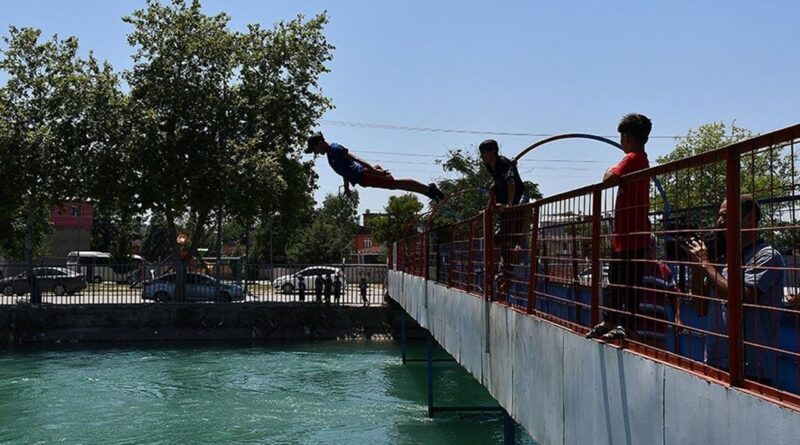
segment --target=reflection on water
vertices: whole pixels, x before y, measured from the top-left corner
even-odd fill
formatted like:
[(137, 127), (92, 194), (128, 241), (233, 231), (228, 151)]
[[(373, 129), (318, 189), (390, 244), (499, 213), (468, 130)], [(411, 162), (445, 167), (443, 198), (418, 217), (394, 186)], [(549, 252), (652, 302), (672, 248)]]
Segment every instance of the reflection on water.
[[(502, 422), (498, 414), (440, 414), (433, 420), (426, 418), (426, 369), (424, 363), (401, 364), (399, 346), (390, 342), (320, 342), (261, 346), (167, 346), (45, 351), (21, 351), (0, 353), (0, 443), (91, 443), (114, 444), (146, 443), (161, 444), (194, 443), (335, 444), (502, 444)], [(496, 403), (467, 372), (454, 363), (436, 363), (436, 405), (486, 405)], [(424, 343), (410, 347), (409, 356), (425, 357)], [(522, 429), (518, 429), (517, 443), (533, 443)]]

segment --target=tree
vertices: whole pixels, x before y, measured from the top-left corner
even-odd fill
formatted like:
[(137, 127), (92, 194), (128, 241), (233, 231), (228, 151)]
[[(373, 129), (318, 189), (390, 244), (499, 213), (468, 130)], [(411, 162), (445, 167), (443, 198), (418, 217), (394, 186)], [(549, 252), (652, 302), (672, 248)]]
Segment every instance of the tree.
[(299, 230), (287, 247), (287, 255), (289, 260), (296, 263), (328, 263), (341, 261), (352, 249), (352, 241), (358, 227), (357, 220), (358, 194), (353, 192), (350, 196), (328, 194), (324, 200), (321, 208), (315, 212), (310, 224), (306, 228)]
[(125, 75), (131, 89), (130, 106), (134, 117), (131, 150), (132, 167), (141, 177), (139, 194), (144, 209), (164, 214), (174, 257), (180, 257), (181, 246), (177, 242), (180, 219), (193, 222), (185, 248), (190, 258), (209, 239), (212, 217), (220, 224), (227, 213), (246, 221), (285, 209), (281, 214), (288, 218), (293, 215), (286, 203), (307, 201), (316, 179), (309, 163), (302, 163), (297, 149), (315, 122), (331, 104), (318, 90), (318, 77), (325, 72), (332, 48), (325, 40), (322, 29), (327, 20), (324, 13), (305, 22), (301, 17), (268, 30), (251, 24), (245, 33), (232, 32), (228, 27), (229, 17), (224, 14), (209, 16), (202, 13), (200, 1), (173, 0), (168, 6), (149, 0), (146, 7), (122, 19), (135, 27), (127, 39), (136, 50), (133, 69)]
[(170, 235), (167, 226), (165, 217), (161, 214), (156, 213), (151, 216), (149, 223), (145, 232), (144, 238), (142, 242), (142, 255), (146, 260), (153, 261), (166, 259), (171, 253), (171, 243), (169, 239)]
[[(48, 214), (56, 204), (80, 194), (83, 182), (81, 155), (93, 141), (87, 130), (92, 120), (87, 113), (90, 103), (88, 99), (94, 95), (97, 72), (77, 55), (79, 42), (73, 37), (61, 40), (56, 37), (40, 42), (41, 33), (38, 29), (10, 27), (8, 36), (3, 37), (4, 48), (0, 60), (0, 69), (6, 73), (7, 81), (0, 91), (0, 112), (3, 158), (1, 175), (10, 187), (4, 187), (2, 199), (4, 208), (2, 247), (12, 256), (24, 256), (31, 268), (33, 256), (41, 250), (49, 230)], [(40, 295), (33, 281), (33, 289), (31, 302), (40, 303)]]
[[(461, 149), (449, 151), (447, 157), (442, 164), (444, 171), (458, 175), (453, 179), (443, 179), (439, 184), (442, 191), (449, 195), (463, 190), (474, 189), (479, 189), (479, 191), (461, 194), (449, 199), (446, 205), (450, 215), (443, 215), (436, 222), (441, 223), (463, 219), (473, 216), (486, 208), (488, 197), (488, 191), (493, 181), (479, 157)], [(530, 181), (524, 181), (526, 195), (532, 199), (541, 199), (542, 197), (537, 184)]]
[[(716, 219), (718, 207), (725, 198), (727, 181), (725, 160), (721, 158), (718, 162), (700, 167), (685, 168), (673, 174), (660, 178), (673, 211), (673, 223), (697, 227), (712, 227)], [(762, 221), (769, 221), (770, 227), (788, 225), (782, 218), (786, 205), (772, 199), (792, 194), (792, 166), (795, 160), (790, 149), (783, 147), (773, 147), (745, 153), (741, 156), (740, 193), (749, 193), (762, 203)], [(721, 122), (712, 122), (688, 131), (685, 137), (679, 138), (675, 148), (667, 155), (658, 158), (656, 162), (663, 164), (718, 149), (752, 137), (752, 132), (733, 123), (729, 126)], [(663, 208), (662, 198), (658, 194), (655, 199), (655, 208)], [(770, 234), (780, 238), (780, 230)], [(785, 237), (787, 243), (791, 243), (791, 237)], [(785, 246), (779, 246), (782, 250), (786, 250)]]
[(385, 215), (377, 216), (370, 221), (369, 227), (372, 231), (375, 242), (379, 244), (390, 243), (396, 241), (416, 232), (418, 223), (424, 223), (426, 220), (420, 220), (420, 215), (423, 205), (414, 194), (405, 194), (398, 196), (390, 196), (384, 211)]

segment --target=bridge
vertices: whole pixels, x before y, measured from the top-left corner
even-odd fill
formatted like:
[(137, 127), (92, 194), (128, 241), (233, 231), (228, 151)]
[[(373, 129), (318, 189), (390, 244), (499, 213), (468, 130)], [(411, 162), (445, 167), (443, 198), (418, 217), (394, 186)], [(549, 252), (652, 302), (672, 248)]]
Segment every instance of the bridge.
[[(628, 175), (616, 186), (598, 183), (511, 208), (489, 207), (478, 215), (438, 227), (432, 214), (425, 229), (393, 244), (389, 250), (388, 294), (497, 399), (501, 406), (541, 444), (707, 444), (800, 443), (800, 330), (798, 233), (798, 162), (795, 149), (800, 149), (800, 124), (714, 150)], [(646, 257), (635, 259), (646, 275), (632, 288), (608, 279), (609, 266), (619, 259), (612, 254), (613, 220), (617, 187), (648, 180), (650, 231), (638, 233), (653, 240)], [(699, 265), (680, 245), (690, 238), (706, 240), (710, 264), (727, 278), (727, 296), (700, 279)], [(636, 330), (628, 338), (604, 342), (583, 337), (608, 312), (634, 318)], [(756, 229), (745, 224), (740, 206), (727, 206), (727, 225), (722, 229), (714, 223), (722, 201), (739, 202), (742, 194), (753, 195), (762, 212)], [(754, 266), (748, 263), (753, 234), (781, 255), (783, 261)], [(635, 291), (637, 307), (623, 308), (608, 304), (613, 289)]]

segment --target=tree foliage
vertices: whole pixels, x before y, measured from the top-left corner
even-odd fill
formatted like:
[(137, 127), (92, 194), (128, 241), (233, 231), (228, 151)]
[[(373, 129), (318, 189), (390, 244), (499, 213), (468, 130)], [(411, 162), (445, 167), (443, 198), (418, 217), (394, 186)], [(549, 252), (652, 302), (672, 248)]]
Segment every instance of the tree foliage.
[(328, 194), (324, 200), (321, 208), (316, 210), (308, 226), (298, 231), (287, 247), (287, 256), (290, 261), (296, 263), (304, 263), (339, 262), (353, 250), (353, 238), (358, 227), (357, 220), (358, 194), (353, 192), (350, 196)]
[(420, 215), (423, 205), (415, 195), (410, 193), (397, 196), (390, 196), (384, 211), (385, 215), (377, 216), (370, 221), (369, 225), (376, 243), (381, 244), (390, 243), (403, 238), (417, 231), (417, 227), (418, 223), (425, 222), (420, 220)]
[[(717, 208), (725, 198), (727, 181), (725, 160), (722, 158), (717, 162), (700, 167), (685, 168), (662, 180), (670, 205), (675, 209), (691, 208), (711, 204)], [(791, 170), (793, 161), (792, 157), (786, 150), (774, 149), (767, 149), (744, 153), (741, 157), (740, 186), (741, 193), (751, 193), (758, 199), (791, 193)], [(667, 155), (657, 158), (658, 163), (663, 164), (719, 149), (731, 144), (754, 137), (750, 130), (732, 124), (728, 126), (721, 122), (712, 122), (688, 131), (685, 137), (679, 138), (675, 148)]]
[[(315, 179), (308, 164), (303, 164), (295, 149), (316, 120), (331, 104), (318, 91), (318, 78), (325, 71), (332, 47), (326, 43), (322, 29), (327, 20), (324, 14), (307, 21), (301, 17), (268, 30), (252, 24), (245, 33), (232, 32), (228, 27), (229, 17), (224, 14), (209, 16), (202, 13), (200, 1), (175, 0), (166, 6), (149, 0), (146, 7), (123, 19), (135, 28), (127, 39), (136, 50), (133, 69), (125, 75), (131, 88), (130, 107), (134, 115), (131, 158), (134, 169), (143, 179), (139, 193), (144, 209), (159, 212), (165, 216), (171, 240), (175, 240), (180, 229), (177, 223), (181, 218), (193, 221), (187, 248), (191, 253), (209, 240), (211, 219), (219, 212), (234, 214), (241, 218), (255, 218), (275, 211), (283, 201), (307, 199)], [(180, 246), (171, 241), (176, 254)]]
[(49, 229), (48, 215), (51, 209), (63, 200), (73, 198), (82, 192), (85, 153), (91, 149), (97, 136), (94, 129), (100, 119), (107, 119), (95, 113), (92, 108), (96, 100), (107, 100), (106, 91), (99, 87), (105, 74), (91, 55), (88, 62), (78, 56), (78, 42), (73, 36), (62, 40), (55, 36), (41, 41), (41, 31), (31, 28), (17, 28), (12, 26), (4, 38), (0, 68), (7, 76), (7, 81), (0, 89), (0, 146), (3, 161), (0, 166), (3, 185), (0, 198), (2, 205), (0, 244), (9, 256), (30, 258), (35, 254), (42, 252)]
[[(762, 203), (762, 225), (776, 226), (791, 225), (785, 218), (787, 204), (779, 198), (793, 195), (793, 166), (796, 160), (790, 147), (768, 147), (764, 149), (742, 153), (740, 163), (740, 192), (751, 194)], [(661, 179), (675, 218), (682, 218), (682, 223), (702, 227), (710, 227), (714, 224), (719, 206), (726, 197), (727, 177), (725, 159), (721, 157), (718, 162), (700, 167), (686, 168)], [(679, 138), (675, 148), (669, 154), (656, 159), (661, 164), (716, 150), (754, 136), (751, 131), (733, 123), (729, 126), (721, 122), (712, 122), (688, 131), (685, 137)], [(777, 230), (769, 233), (777, 247), (784, 251), (791, 250), (792, 235), (790, 230)], [(656, 207), (663, 206), (661, 196), (656, 196)]]

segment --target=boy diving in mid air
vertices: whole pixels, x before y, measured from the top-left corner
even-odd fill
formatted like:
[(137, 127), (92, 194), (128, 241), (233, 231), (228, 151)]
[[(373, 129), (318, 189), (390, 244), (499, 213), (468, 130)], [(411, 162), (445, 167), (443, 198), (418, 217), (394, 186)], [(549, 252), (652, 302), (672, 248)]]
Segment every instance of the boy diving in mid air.
[(336, 143), (330, 143), (326, 142), (322, 133), (316, 133), (309, 137), (305, 153), (325, 154), (332, 169), (343, 178), (345, 195), (350, 195), (350, 184), (391, 190), (403, 190), (422, 194), (437, 203), (445, 196), (434, 183), (427, 185), (411, 179), (395, 179), (388, 170), (384, 170), (378, 166), (374, 166), (350, 153), (348, 149)]

